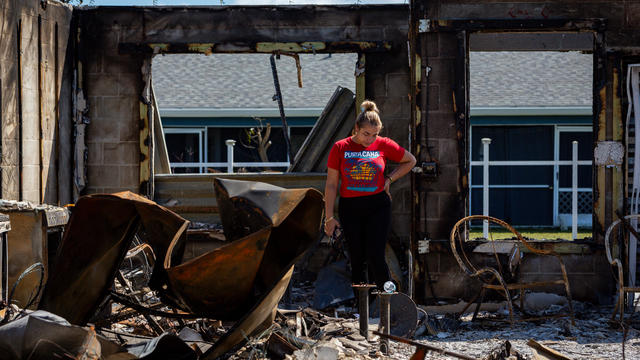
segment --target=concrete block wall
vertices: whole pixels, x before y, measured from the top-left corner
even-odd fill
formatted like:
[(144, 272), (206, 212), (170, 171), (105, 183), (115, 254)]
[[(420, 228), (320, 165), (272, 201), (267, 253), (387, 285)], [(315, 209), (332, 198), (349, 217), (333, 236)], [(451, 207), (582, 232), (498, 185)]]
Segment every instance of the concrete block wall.
[[(636, 53), (640, 42), (640, 24), (634, 11), (639, 8), (633, 2), (614, 2), (602, 0), (588, 0), (578, 4), (572, 1), (500, 1), (488, 0), (471, 2), (464, 0), (416, 0), (411, 3), (419, 19), (444, 20), (448, 19), (481, 21), (486, 20), (502, 20), (516, 22), (520, 20), (606, 19), (603, 48), (611, 55), (605, 60), (606, 74), (602, 82), (596, 85), (596, 101), (602, 96), (607, 99), (605, 104), (595, 104), (599, 122), (594, 124), (594, 132), (598, 133), (597, 140), (617, 140), (613, 135), (623, 124), (621, 112), (611, 111), (617, 107), (615, 89), (620, 83), (612, 68), (619, 66), (616, 59)], [(432, 69), (429, 79), (429, 137), (428, 141), (433, 155), (437, 159), (442, 170), (439, 180), (419, 190), (422, 204), (426, 209), (426, 216), (418, 220), (427, 224), (426, 228), (432, 239), (445, 241), (454, 222), (465, 214), (467, 196), (466, 155), (459, 152), (464, 150), (467, 133), (465, 126), (457, 126), (452, 101), (456, 83), (456, 76), (462, 76), (456, 66), (458, 55), (456, 33), (436, 32), (423, 35), (427, 37), (427, 63)], [(567, 256), (567, 266), (576, 297), (599, 302), (609, 299), (612, 286), (611, 272), (601, 251), (592, 254)], [(444, 247), (439, 252), (417, 257), (416, 293), (427, 296), (429, 292), (426, 280), (426, 269), (438, 264), (437, 273), (449, 278), (446, 284), (439, 280), (438, 287), (444, 287), (442, 291), (452, 297), (466, 296), (470, 289), (455, 262), (451, 262), (451, 256)], [(601, 196), (596, 202), (594, 218), (594, 236), (596, 244), (601, 242), (606, 228), (615, 217), (614, 210), (621, 208), (624, 184), (622, 177), (612, 175), (612, 169), (605, 169), (606, 176), (599, 176), (593, 190)], [(532, 261), (531, 269), (526, 267), (531, 257), (524, 263), (522, 275), (525, 279), (541, 279), (558, 274), (545, 273), (554, 259)], [(535, 266), (536, 261), (544, 261)]]
[[(213, 42), (217, 44), (231, 43), (238, 49), (247, 44), (243, 51), (252, 52), (256, 41), (274, 42), (335, 41), (386, 41), (392, 44), (391, 52), (375, 52), (367, 55), (367, 73), (382, 78), (382, 83), (367, 80), (367, 89), (380, 86), (386, 89), (378, 101), (383, 112), (383, 117), (388, 116), (388, 128), (399, 132), (392, 135), (408, 148), (409, 107), (408, 98), (408, 67), (406, 52), (407, 6), (352, 7), (292, 6), (279, 8), (277, 20), (271, 17), (273, 7), (149, 8), (96, 8), (77, 10), (82, 36), (81, 50), (85, 78), (83, 82), (90, 106), (87, 139), (89, 157), (87, 193), (129, 190), (139, 192), (140, 154), (140, 96), (143, 90), (142, 68), (144, 60), (151, 55), (144, 52), (146, 43), (165, 44), (168, 51), (185, 51), (185, 44)], [(410, 224), (407, 207), (398, 223), (404, 237), (408, 237)], [(136, 44), (140, 46), (139, 51), (122, 51), (121, 44)], [(397, 193), (408, 192), (407, 183), (399, 183)]]
[[(419, 177), (418, 187), (422, 203), (426, 209), (418, 220), (426, 226), (426, 231), (431, 239), (447, 239), (453, 224), (464, 215), (464, 194), (466, 190), (461, 187), (461, 179), (459, 155), (464, 149), (459, 147), (458, 130), (456, 123), (456, 115), (453, 102), (456, 78), (455, 67), (458, 50), (457, 39), (454, 33), (435, 33), (423, 35), (427, 38), (427, 58), (421, 60), (426, 62), (431, 69), (427, 82), (428, 102), (427, 119), (418, 126), (427, 125), (427, 145), (431, 157), (438, 162), (439, 173), (435, 181), (429, 181)], [(419, 137), (420, 132), (419, 127), (416, 131)]]
[[(566, 254), (562, 256), (568, 275), (572, 298), (579, 301), (588, 301), (600, 304), (611, 304), (613, 297), (609, 296), (615, 290), (615, 283), (609, 265), (601, 251), (588, 254)], [(468, 301), (476, 295), (480, 289), (481, 283), (478, 279), (472, 278), (462, 271), (454, 257), (448, 252), (433, 252), (425, 255), (425, 263), (428, 264), (429, 272), (435, 294), (439, 299), (457, 299), (461, 298)], [(558, 280), (562, 278), (559, 262), (553, 256), (542, 256), (526, 253), (519, 267), (517, 278), (517, 282), (528, 282)], [(492, 254), (473, 254), (470, 259), (477, 267), (484, 266), (495, 266), (495, 259)], [(532, 292), (552, 292), (564, 296), (566, 293), (563, 286), (559, 285), (545, 288), (533, 288)], [(430, 285), (420, 288), (422, 298), (427, 302), (434, 300)], [(503, 300), (501, 295), (496, 292), (488, 292), (487, 299)]]
[(20, 149), (19, 116), (18, 100), (20, 96), (17, 46), (18, 48), (18, 25), (21, 13), (21, 9), (14, 6), (3, 5), (2, 10), (2, 29), (3, 38), (0, 42), (2, 62), (0, 69), (1, 92), (2, 134), (2, 161), (0, 167), (2, 175), (2, 198), (19, 199), (20, 193), (20, 180), (21, 172), (19, 168), (20, 161), (19, 147)]
[(0, 196), (4, 199), (26, 200), (36, 203), (60, 204), (71, 201), (59, 190), (69, 184), (69, 179), (59, 179), (61, 166), (70, 166), (60, 159), (71, 153), (71, 143), (59, 141), (60, 133), (71, 130), (63, 124), (68, 123), (70, 116), (68, 112), (60, 111), (62, 103), (71, 103), (69, 93), (63, 91), (63, 81), (72, 12), (72, 8), (59, 2), (34, 0), (20, 1), (4, 1), (1, 6), (2, 37), (0, 37), (0, 57), (2, 61), (0, 68), (0, 108), (2, 120), (1, 142), (2, 160), (0, 164), (1, 186)]
[(90, 122), (87, 128), (86, 142), (88, 149), (87, 177), (88, 185), (83, 193), (109, 193), (127, 190), (139, 193), (140, 163), (140, 99), (144, 86), (142, 74), (142, 66), (145, 56), (119, 54), (118, 45), (125, 27), (106, 23), (99, 27), (83, 23), (84, 35), (82, 39), (83, 64), (86, 70), (84, 82), (89, 109)]
[[(381, 135), (389, 137), (408, 150), (412, 151), (410, 141), (410, 129), (411, 125), (409, 92), (410, 88), (410, 76), (406, 45), (401, 44), (388, 53), (366, 54), (365, 85), (365, 97), (376, 102), (380, 110), (383, 124)], [(392, 242), (399, 242), (408, 246), (408, 241), (410, 233), (411, 215), (411, 183), (409, 174), (391, 185), (392, 204), (392, 232), (390, 238)], [(392, 163), (387, 164), (391, 169), (396, 165)], [(397, 254), (403, 258), (404, 254)]]

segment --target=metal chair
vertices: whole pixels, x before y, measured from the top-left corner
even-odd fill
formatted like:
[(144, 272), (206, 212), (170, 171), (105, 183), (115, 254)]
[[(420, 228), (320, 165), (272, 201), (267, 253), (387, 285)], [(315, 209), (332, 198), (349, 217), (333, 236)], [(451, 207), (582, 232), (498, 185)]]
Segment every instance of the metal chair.
[[(566, 269), (561, 256), (552, 250), (543, 250), (535, 248), (524, 239), (521, 234), (507, 223), (499, 219), (487, 216), (477, 215), (472, 215), (459, 220), (454, 226), (450, 234), (450, 244), (454, 256), (463, 271), (473, 278), (479, 279), (482, 283), (480, 292), (467, 305), (460, 314), (462, 315), (472, 303), (477, 301), (477, 305), (473, 315), (472, 321), (475, 319), (487, 289), (499, 291), (503, 294), (507, 302), (510, 315), (510, 323), (515, 324), (514, 316), (512, 291), (518, 291), (520, 295), (520, 309), (524, 314), (524, 307), (525, 289), (557, 285), (564, 285), (570, 314), (558, 314), (547, 316), (522, 318), (517, 321), (529, 321), (555, 317), (570, 316), (572, 324), (575, 324), (571, 293)], [(553, 256), (558, 260), (562, 274), (562, 279), (546, 281), (528, 282), (517, 282), (514, 275), (523, 250), (541, 256)], [(489, 221), (490, 236), (486, 241), (492, 245), (488, 247), (496, 258), (496, 266), (475, 267), (467, 253), (468, 245), (464, 246), (470, 241), (469, 236), (470, 221)], [(491, 231), (492, 225), (497, 225), (513, 234), (513, 246), (508, 254), (508, 264), (503, 264), (499, 257), (499, 251)]]
[[(623, 321), (624, 311), (624, 299), (625, 293), (633, 293), (640, 292), (640, 287), (635, 287), (635, 274), (629, 273), (629, 286), (624, 286), (624, 272), (623, 263), (620, 258), (612, 256), (612, 246), (616, 239), (620, 240), (622, 235), (628, 233), (636, 233), (636, 230), (628, 223), (633, 223), (640, 220), (640, 215), (628, 215), (616, 220), (608, 227), (605, 237), (605, 246), (607, 258), (610, 264), (617, 268), (617, 287), (618, 297), (611, 320), (614, 320), (617, 314), (620, 313), (620, 321)], [(631, 262), (635, 264), (635, 254), (636, 246), (633, 241), (629, 241), (629, 254)], [(618, 247), (625, 241), (617, 241)], [(627, 231), (622, 232), (622, 228), (626, 228)], [(636, 239), (640, 238), (636, 235)]]

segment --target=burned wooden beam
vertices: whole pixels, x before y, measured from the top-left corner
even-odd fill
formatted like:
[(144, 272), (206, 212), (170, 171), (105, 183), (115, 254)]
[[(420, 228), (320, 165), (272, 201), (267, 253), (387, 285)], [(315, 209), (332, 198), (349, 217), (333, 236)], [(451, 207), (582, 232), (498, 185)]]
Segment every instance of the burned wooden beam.
[(538, 342), (531, 338), (526, 344), (531, 347), (534, 351), (534, 358), (538, 360), (570, 360), (572, 359), (563, 354)]
[(266, 53), (270, 54), (276, 52), (301, 53), (307, 53), (311, 54), (320, 53), (352, 53), (375, 52), (386, 52), (392, 50), (392, 42), (375, 40), (376, 41), (331, 41), (327, 42), (321, 41), (263, 42), (256, 42), (248, 41), (228, 43), (120, 43), (118, 47), (119, 52), (123, 54), (151, 54), (158, 53), (162, 54), (177, 53), (196, 53), (208, 55), (215, 53)]

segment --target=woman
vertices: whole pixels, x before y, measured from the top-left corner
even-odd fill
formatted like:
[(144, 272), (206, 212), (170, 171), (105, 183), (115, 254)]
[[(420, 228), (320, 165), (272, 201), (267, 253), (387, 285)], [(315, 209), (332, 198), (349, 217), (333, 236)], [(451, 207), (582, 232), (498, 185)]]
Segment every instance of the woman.
[[(377, 288), (382, 290), (385, 282), (391, 280), (385, 257), (385, 250), (391, 219), (391, 204), (390, 185), (412, 170), (416, 162), (415, 157), (391, 139), (379, 136), (382, 124), (376, 104), (371, 101), (364, 101), (361, 106), (362, 111), (357, 117), (354, 132), (352, 136), (336, 142), (331, 149), (328, 160), (327, 180), (325, 190), (325, 233), (330, 237), (339, 226), (343, 229), (351, 259), (352, 273), (352, 282), (358, 284), (367, 282), (365, 261), (373, 273)], [(400, 163), (391, 173), (384, 175), (386, 160)], [(334, 206), (339, 188), (340, 200), (339, 206), (340, 222), (334, 217)]]

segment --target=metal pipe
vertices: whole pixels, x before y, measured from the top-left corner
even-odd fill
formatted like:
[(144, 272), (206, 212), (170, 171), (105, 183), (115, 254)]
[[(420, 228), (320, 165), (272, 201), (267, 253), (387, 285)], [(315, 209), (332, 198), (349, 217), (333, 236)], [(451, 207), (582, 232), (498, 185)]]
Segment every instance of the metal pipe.
[[(491, 142), (491, 138), (482, 138), (481, 140), (483, 144), (483, 216), (489, 216), (489, 146)], [(488, 239), (489, 224), (487, 220), (483, 220), (483, 238)]]
[(275, 54), (271, 54), (270, 60), (275, 89), (276, 93), (274, 97), (276, 101), (277, 99), (281, 119), (283, 126), (283, 134), (285, 139), (285, 143), (287, 148), (287, 153), (289, 156), (289, 162), (292, 163), (294, 162), (295, 154), (294, 154), (290, 143), (289, 134), (289, 130), (285, 115), (284, 110), (281, 91), (279, 82), (275, 60)]
[(360, 333), (367, 341), (370, 339), (369, 334), (368, 328), (369, 322), (369, 290), (376, 287), (375, 285), (367, 284), (353, 284), (352, 287), (358, 294), (358, 301), (359, 323), (359, 327)]
[[(380, 314), (379, 331), (384, 334), (389, 335), (390, 333), (390, 299), (392, 295), (396, 294), (395, 292), (391, 293), (380, 291), (377, 293), (379, 301), (380, 307)], [(388, 338), (382, 336), (380, 343), (380, 351), (385, 355), (389, 355), (389, 349), (390, 343)]]

